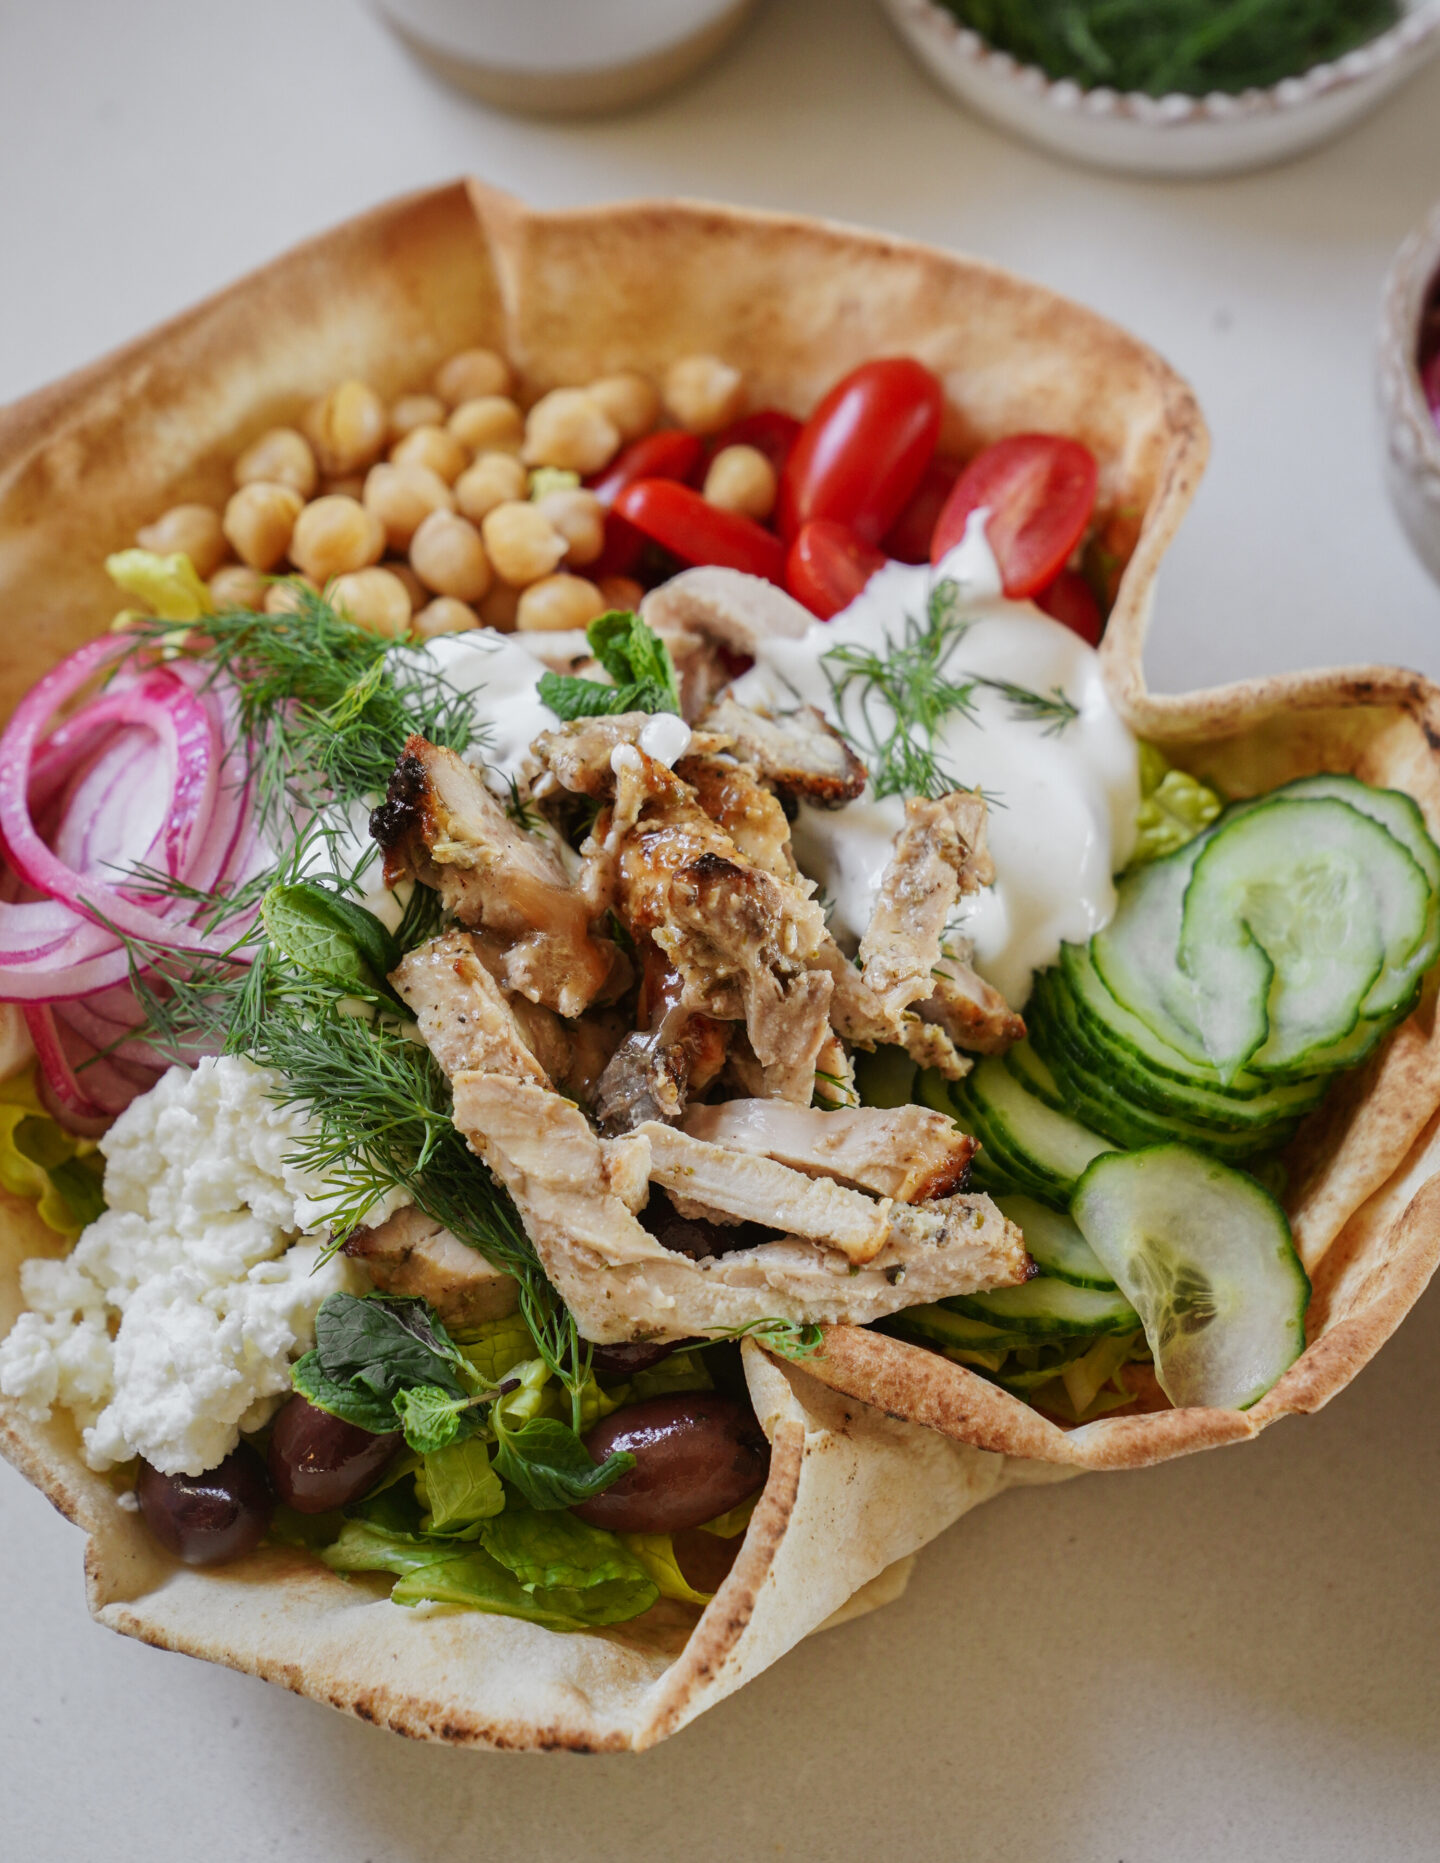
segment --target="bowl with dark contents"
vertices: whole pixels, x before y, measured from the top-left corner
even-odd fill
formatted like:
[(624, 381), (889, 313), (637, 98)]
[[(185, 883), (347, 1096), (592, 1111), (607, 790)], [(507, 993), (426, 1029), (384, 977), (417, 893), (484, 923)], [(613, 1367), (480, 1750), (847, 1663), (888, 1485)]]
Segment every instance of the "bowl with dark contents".
[(1054, 153), (1106, 168), (1153, 175), (1196, 176), (1239, 172), (1291, 158), (1328, 140), (1368, 113), (1440, 49), (1440, 4), (1435, 0), (1131, 0), (1082, 0), (1060, 9), (1037, 0), (881, 0), (897, 31), (937, 82), (970, 108)]
[(1378, 364), (1378, 385), (1383, 426), (1386, 478), (1394, 505), (1412, 545), (1433, 575), (1440, 581), (1440, 210), (1438, 206), (1400, 249), (1386, 284)]

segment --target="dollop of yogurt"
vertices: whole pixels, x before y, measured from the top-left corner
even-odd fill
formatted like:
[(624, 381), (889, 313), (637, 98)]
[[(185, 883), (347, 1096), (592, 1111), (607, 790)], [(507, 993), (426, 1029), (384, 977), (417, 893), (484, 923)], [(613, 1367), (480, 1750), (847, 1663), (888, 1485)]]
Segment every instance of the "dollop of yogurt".
[[(989, 800), (988, 832), (996, 883), (962, 901), (954, 932), (973, 944), (975, 968), (1019, 1008), (1028, 997), (1034, 972), (1056, 961), (1062, 941), (1085, 942), (1115, 910), (1114, 875), (1132, 852), (1139, 804), (1138, 745), (1105, 694), (1095, 649), (1029, 603), (1006, 601), (980, 510), (973, 514), (963, 539), (936, 568), (891, 563), (875, 575), (848, 609), (797, 638), (767, 640), (734, 690), (740, 702), (777, 713), (810, 703), (845, 731), (867, 765), (897, 727), (897, 716), (874, 683), (855, 678), (843, 690), (835, 650), (847, 646), (887, 660), (924, 626), (932, 593), (947, 580), (956, 635), (939, 669), (945, 683), (970, 690), (938, 723), (930, 745), (937, 766), (962, 786), (981, 788)], [(856, 802), (832, 812), (802, 805), (793, 833), (797, 860), (833, 904), (831, 924), (838, 939), (853, 949), (866, 928), (904, 811), (904, 795), (875, 796), (873, 782)], [(1016, 692), (1035, 694), (1042, 706), (1026, 707)]]

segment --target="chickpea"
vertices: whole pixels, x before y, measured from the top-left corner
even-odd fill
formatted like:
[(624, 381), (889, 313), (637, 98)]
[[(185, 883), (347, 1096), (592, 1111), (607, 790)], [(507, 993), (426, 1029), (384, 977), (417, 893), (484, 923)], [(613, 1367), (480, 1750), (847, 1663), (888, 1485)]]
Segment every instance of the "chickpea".
[(310, 576), (296, 575), (270, 585), (264, 601), (264, 611), (268, 614), (282, 614), (299, 612), (301, 605), (301, 595), (304, 590), (319, 594), (318, 586)]
[(444, 426), (447, 410), (444, 402), (434, 395), (418, 394), (400, 397), (392, 406), (389, 413), (388, 436), (392, 443), (402, 440), (417, 427), (424, 425)]
[(521, 631), (559, 631), (583, 629), (606, 610), (605, 598), (595, 584), (581, 577), (563, 573), (546, 577), (532, 584), (521, 593), (517, 609), (516, 626)]
[(527, 501), (511, 501), (495, 507), (484, 519), (481, 528), (486, 551), (497, 574), (517, 589), (535, 582), (553, 571), (566, 553), (566, 541), (537, 506)]
[(545, 395), (532, 407), (526, 421), (522, 456), (530, 466), (549, 466), (576, 471), (583, 476), (600, 470), (611, 460), (621, 444), (621, 433), (600, 405), (584, 389), (562, 388)]
[(258, 481), (289, 486), (305, 500), (313, 496), (318, 480), (318, 469), (313, 450), (303, 435), (294, 428), (278, 427), (267, 430), (240, 455), (234, 467), (235, 485), (242, 486)]
[(478, 397), (503, 396), (510, 394), (512, 378), (509, 366), (499, 354), (487, 348), (472, 348), (452, 356), (437, 370), (433, 383), (435, 394), (451, 408)]
[(243, 486), (233, 494), (227, 504), (224, 519), (224, 534), (244, 563), (254, 570), (268, 572), (281, 563), (289, 551), (293, 530), (304, 503), (299, 493), (288, 486), (257, 481)]
[(714, 356), (698, 355), (679, 359), (667, 370), (664, 386), (664, 402), (671, 415), (687, 430), (702, 434), (716, 432), (738, 416), (744, 403), (744, 383), (740, 372)]
[(416, 612), (412, 622), (412, 631), (425, 641), (441, 635), (467, 631), (480, 626), (480, 618), (474, 609), (467, 604), (452, 597), (440, 595)]
[(492, 451), (520, 453), (525, 431), (524, 415), (514, 401), (501, 396), (475, 397), (464, 402), (453, 411), (447, 424), (449, 433), (474, 453)]
[(520, 590), (506, 583), (497, 581), (479, 604), (479, 613), (482, 624), (498, 632), (507, 633), (515, 630)]
[(480, 455), (455, 483), (455, 499), (460, 512), (477, 525), (500, 503), (525, 499), (529, 475), (516, 455), (500, 452), (487, 452)]
[(379, 561), (385, 546), (385, 529), (379, 518), (353, 498), (329, 494), (305, 506), (296, 520), (290, 548), (291, 562), (319, 583), (371, 565)]
[(423, 520), (434, 510), (454, 510), (454, 499), (446, 482), (427, 467), (415, 464), (380, 463), (371, 468), (364, 485), (363, 503), (384, 525), (388, 546), (397, 552), (406, 549)]
[(478, 601), (490, 587), (491, 569), (479, 531), (467, 520), (446, 510), (431, 513), (416, 531), (410, 550), (411, 566), (424, 585), (435, 593), (470, 602)]
[(340, 496), (359, 501), (363, 499), (364, 473), (350, 475), (328, 479), (322, 482), (319, 496)]
[(763, 520), (771, 514), (778, 491), (777, 475), (769, 460), (756, 448), (746, 445), (733, 445), (722, 448), (712, 460), (705, 478), (703, 494), (707, 501), (718, 508)]
[(209, 580), (209, 590), (217, 610), (238, 609), (253, 611), (262, 611), (270, 586), (261, 571), (244, 565), (228, 565), (219, 569)]
[(338, 577), (331, 585), (328, 593), (331, 604), (355, 624), (379, 635), (397, 638), (409, 632), (412, 610), (410, 595), (403, 581), (387, 568), (368, 567)]
[(430, 599), (429, 593), (407, 561), (391, 559), (384, 562), (381, 566), (400, 580), (410, 596), (412, 611), (417, 612), (425, 606)]
[(581, 489), (551, 491), (535, 501), (536, 507), (567, 542), (567, 562), (580, 566), (594, 562), (603, 552), (605, 540), (604, 508), (594, 493)]
[(593, 381), (586, 391), (614, 424), (625, 443), (646, 435), (656, 426), (660, 411), (660, 397), (655, 385), (647, 376), (634, 371), (625, 371)]
[(163, 555), (180, 553), (188, 557), (202, 580), (214, 573), (226, 559), (228, 551), (219, 515), (212, 507), (197, 502), (174, 506), (153, 523), (137, 531), (137, 542), (141, 548)]
[(341, 383), (332, 392), (311, 405), (302, 421), (303, 430), (313, 446), (322, 471), (332, 476), (350, 475), (369, 466), (380, 456), (388, 425), (385, 407), (378, 394), (366, 383), (352, 379)]
[(432, 472), (447, 485), (452, 485), (469, 463), (470, 456), (466, 446), (443, 426), (425, 423), (416, 427), (392, 448), (390, 456), (392, 464), (421, 466)]
[(636, 580), (623, 576), (602, 577), (597, 585), (605, 601), (607, 610), (637, 611), (645, 593), (643, 586)]

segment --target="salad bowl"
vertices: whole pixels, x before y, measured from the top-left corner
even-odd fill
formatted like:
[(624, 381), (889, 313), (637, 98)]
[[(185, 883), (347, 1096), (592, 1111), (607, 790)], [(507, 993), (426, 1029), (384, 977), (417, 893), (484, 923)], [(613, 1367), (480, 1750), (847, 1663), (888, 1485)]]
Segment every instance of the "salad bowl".
[[(804, 415), (842, 372), (878, 355), (916, 356), (943, 381), (945, 450), (960, 456), (1037, 425), (1085, 442), (1099, 462), (1098, 518), (1121, 569), (1101, 662), (1115, 706), (1175, 763), (1242, 795), (1312, 770), (1342, 770), (1407, 790), (1440, 827), (1440, 710), (1426, 681), (1378, 668), (1300, 675), (1174, 698), (1149, 694), (1141, 662), (1156, 573), (1205, 465), (1206, 431), (1189, 388), (1151, 350), (1100, 318), (986, 264), (822, 222), (668, 201), (539, 214), (472, 182), (394, 201), (313, 241), (118, 353), (0, 414), (0, 595), (25, 622), (0, 673), (0, 712), (7, 713), (60, 656), (105, 632), (115, 603), (102, 563), (158, 511), (181, 500), (223, 501), (237, 452), (345, 373), (394, 395), (470, 344), (507, 354), (527, 398), (626, 368), (660, 374), (677, 358), (708, 349), (744, 368), (762, 402)], [(1248, 1412), (1172, 1411), (1152, 1394), (1123, 1414), (1067, 1432), (950, 1361), (867, 1331), (833, 1326), (815, 1356), (785, 1363), (747, 1339), (743, 1359), (751, 1400), (771, 1446), (770, 1472), (735, 1564), (703, 1612), (664, 1603), (633, 1623), (577, 1635), (501, 1616), (396, 1609), (363, 1578), (348, 1582), (290, 1546), (266, 1546), (217, 1570), (187, 1568), (161, 1552), (113, 1484), (88, 1469), (68, 1420), (39, 1421), (0, 1399), (0, 1448), (87, 1536), (88, 1601), (100, 1622), (144, 1641), (222, 1662), (411, 1736), (479, 1746), (608, 1750), (645, 1747), (675, 1731), (818, 1628), (896, 1596), (917, 1548), (1001, 1487), (1053, 1479), (1081, 1467), (1133, 1466), (1250, 1434), (1277, 1415), (1319, 1407), (1373, 1355), (1421, 1292), (1440, 1254), (1440, 1188), (1432, 1180), (1440, 1075), (1432, 992), (1374, 1062), (1344, 1080), (1289, 1156), (1296, 1242), (1317, 1286), (1307, 1350), (1264, 1401)], [(61, 1249), (26, 1201), (0, 1202), (0, 1333), (20, 1311), (20, 1262)]]

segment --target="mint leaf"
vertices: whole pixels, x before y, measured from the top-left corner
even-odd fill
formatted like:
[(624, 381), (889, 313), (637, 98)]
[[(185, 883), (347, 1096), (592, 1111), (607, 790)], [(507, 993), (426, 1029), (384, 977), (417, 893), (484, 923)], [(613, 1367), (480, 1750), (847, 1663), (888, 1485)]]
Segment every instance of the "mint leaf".
[(418, 1455), (427, 1456), (446, 1448), (479, 1424), (474, 1401), (469, 1396), (456, 1397), (439, 1385), (416, 1385), (401, 1391), (392, 1402), (408, 1446)]
[(389, 1433), (398, 1426), (392, 1399), (350, 1381), (332, 1379), (323, 1371), (318, 1351), (311, 1351), (293, 1364), (291, 1372), (293, 1386), (312, 1406), (375, 1434)]
[(506, 1430), (497, 1416), (497, 1441), (494, 1464), (498, 1473), (515, 1488), (531, 1507), (540, 1510), (560, 1510), (595, 1496), (636, 1465), (630, 1452), (616, 1452), (597, 1466), (575, 1431), (553, 1418), (535, 1418), (514, 1431)]
[(373, 913), (328, 888), (307, 880), (271, 886), (261, 902), (261, 916), (269, 940), (300, 969), (333, 980), (383, 988), (386, 976), (398, 963), (402, 954), (390, 932)]
[(681, 712), (678, 678), (667, 645), (638, 615), (628, 611), (612, 611), (595, 619), (586, 630), (592, 651), (614, 683), (608, 686), (594, 680), (544, 673), (537, 685), (540, 699), (565, 722), (587, 716), (607, 716), (638, 711), (652, 713)]
[(326, 1297), (316, 1317), (316, 1351), (322, 1371), (334, 1383), (358, 1383), (376, 1395), (392, 1399), (413, 1385), (437, 1385), (453, 1397), (467, 1396), (454, 1368), (465, 1361), (434, 1310), (423, 1299), (380, 1295), (360, 1297), (338, 1292)]

